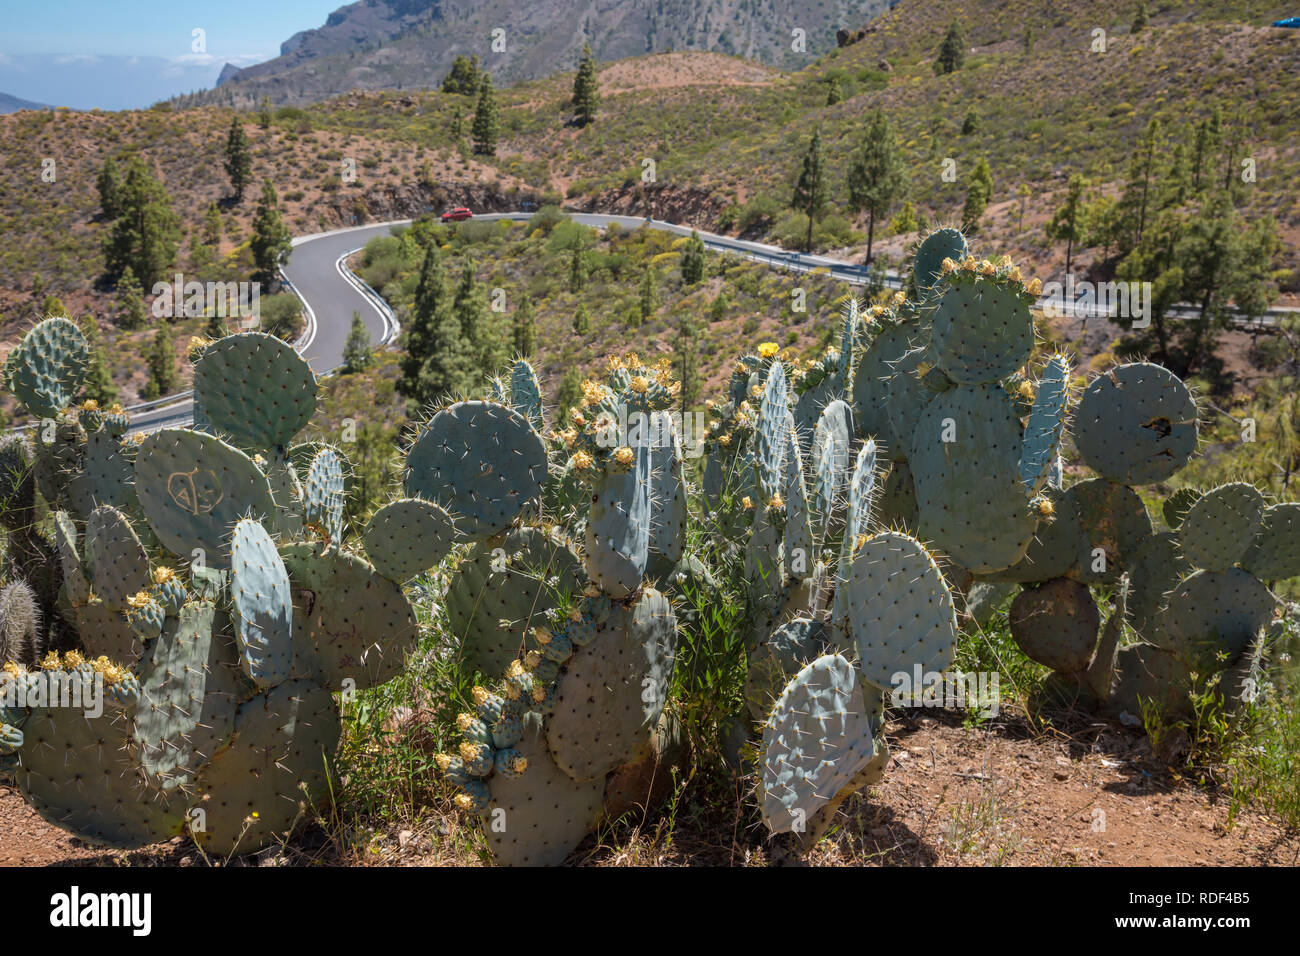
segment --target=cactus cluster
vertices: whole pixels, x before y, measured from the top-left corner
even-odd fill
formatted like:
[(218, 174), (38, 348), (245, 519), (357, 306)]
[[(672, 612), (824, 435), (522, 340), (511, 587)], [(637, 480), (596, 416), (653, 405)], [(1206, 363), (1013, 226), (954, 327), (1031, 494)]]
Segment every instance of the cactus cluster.
[[(136, 439), (122, 410), (71, 404), (85, 371), (84, 342), (72, 324), (55, 318), (37, 325), (7, 361), (7, 381), (32, 414), (42, 418), (32, 442), (10, 439), (0, 451), (6, 464), (1, 517), (8, 532), (5, 575), (13, 581), (0, 595), (6, 688), (25, 704), (4, 713), (4, 755), (23, 795), (43, 817), (89, 840), (129, 849), (185, 832), (215, 856), (251, 852), (283, 838), (330, 794), (333, 757), (341, 734), (336, 692), (387, 681), (400, 669), (417, 636), (415, 613), (397, 581), (384, 577), (342, 538), (342, 496), (346, 462), (339, 450), (291, 444), (314, 412), (317, 382), (307, 363), (285, 342), (256, 332), (233, 335), (192, 349), (198, 428), (165, 428)], [(411, 566), (414, 558), (395, 545), (401, 521), (372, 528), (366, 544)], [(34, 521), (37, 492), (51, 514), (53, 545)], [(87, 696), (101, 683), (112, 704), (96, 716)], [(48, 691), (75, 689), (76, 707)]]

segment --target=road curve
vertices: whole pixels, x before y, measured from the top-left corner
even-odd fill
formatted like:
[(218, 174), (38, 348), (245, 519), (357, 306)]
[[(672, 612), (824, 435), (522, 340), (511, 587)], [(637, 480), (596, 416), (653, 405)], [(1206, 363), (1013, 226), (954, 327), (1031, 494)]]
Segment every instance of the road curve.
[[(294, 238), (291, 258), (282, 271), (290, 286), (303, 302), (308, 321), (305, 335), (295, 344), (319, 377), (340, 366), (353, 312), (360, 313), (375, 344), (386, 344), (396, 338), (397, 323), (389, 307), (343, 264), (347, 256), (377, 237), (388, 234), (393, 227), (412, 222), (407, 218)], [(603, 230), (613, 222), (629, 230), (647, 226), (687, 237), (696, 230), (708, 249), (738, 255), (776, 268), (804, 272), (822, 269), (833, 279), (858, 285), (867, 283), (868, 271), (866, 267), (824, 257), (787, 251), (771, 245), (724, 236), (647, 218), (593, 213), (565, 213), (578, 223)], [(189, 393), (133, 407), (131, 431), (149, 431), (163, 427), (188, 424), (193, 418)], [(527, 220), (533, 213), (523, 211), (477, 215), (476, 221)], [(1269, 324), (1277, 315), (1298, 311), (1284, 307), (1271, 310), (1262, 321)], [(896, 289), (902, 285), (899, 274), (890, 272), (885, 285)]]

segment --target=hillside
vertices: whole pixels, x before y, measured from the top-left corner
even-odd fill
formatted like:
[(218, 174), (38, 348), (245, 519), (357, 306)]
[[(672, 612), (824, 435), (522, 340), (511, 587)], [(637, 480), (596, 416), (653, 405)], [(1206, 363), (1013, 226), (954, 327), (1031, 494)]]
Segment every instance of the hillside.
[[(499, 86), (542, 77), (573, 66), (586, 42), (601, 60), (608, 61), (649, 53), (684, 49), (721, 52), (795, 69), (835, 47), (837, 28), (861, 25), (888, 7), (888, 0), (837, 0), (830, 2), (755, 0), (711, 0), (703, 5), (679, 0), (621, 0), (615, 3), (594, 3), (589, 0), (539, 0), (522, 5), (504, 0), (367, 0), (338, 8), (320, 28), (300, 32), (282, 44), (280, 57), (248, 68), (224, 70), (218, 88), (196, 101), (248, 106), (267, 96), (276, 104), (306, 104), (356, 90), (437, 88), (458, 55), (476, 55)], [(792, 50), (792, 29), (805, 30), (806, 41), (801, 51)]]
[(22, 99), (8, 94), (0, 93), (0, 114), (12, 113), (21, 110), (34, 110), (48, 108), (43, 104)]

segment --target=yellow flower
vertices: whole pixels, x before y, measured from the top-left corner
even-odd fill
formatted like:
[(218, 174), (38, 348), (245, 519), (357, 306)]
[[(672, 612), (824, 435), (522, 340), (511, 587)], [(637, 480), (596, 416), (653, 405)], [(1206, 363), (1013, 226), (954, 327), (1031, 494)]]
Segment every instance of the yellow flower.
[(723, 447), (728, 447), (731, 442), (731, 438), (730, 434), (719, 435), (717, 440), (719, 445)]
[(779, 350), (779, 345), (774, 342), (765, 342), (758, 345), (758, 353), (762, 359), (769, 359), (775, 356)]
[(480, 744), (469, 741), (463, 741), (458, 748), (461, 759), (467, 763), (474, 761), (478, 757), (480, 750)]
[(906, 301), (905, 293), (900, 291), (895, 293), (893, 300), (895, 305), (900, 306)]
[(46, 671), (59, 670), (61, 666), (59, 654), (55, 651), (50, 651), (42, 660), (39, 665), (41, 669)]
[(1012, 281), (1021, 282), (1023, 281), (1021, 270), (1018, 266), (1014, 266), (1007, 275)]
[(64, 656), (64, 666), (69, 669), (77, 667), (85, 662), (84, 656), (75, 650), (67, 652)]
[(126, 413), (124, 408), (120, 403), (116, 402), (109, 407), (109, 413), (113, 415), (120, 415)]
[(519, 754), (509, 761), (508, 769), (513, 772), (518, 773), (522, 773), (526, 771), (528, 764), (527, 758)]
[(744, 508), (748, 510), (753, 508), (753, 502), (749, 496), (744, 496), (742, 500), (742, 504)]
[(644, 376), (635, 376), (629, 383), (629, 388), (634, 392), (640, 394), (645, 394), (648, 390), (650, 386), (650, 380)]
[(457, 715), (457, 726), (461, 732), (467, 732), (476, 719), (475, 715), (467, 712), (463, 712)]
[(977, 268), (977, 260), (972, 256), (968, 255), (961, 264), (961, 268), (966, 271), (975, 271)]
[(440, 772), (445, 773), (448, 769), (453, 758), (450, 754), (440, 753), (434, 757), (436, 765)]
[(1018, 389), (1018, 395), (1026, 400), (1033, 401), (1035, 397), (1035, 389), (1033, 384), (1028, 381), (1022, 381)]
[(1026, 286), (1026, 291), (1032, 295), (1038, 295), (1041, 293), (1042, 283), (1039, 278), (1035, 277)]
[(953, 259), (946, 257), (942, 260), (941, 267), (941, 271), (943, 274), (947, 274), (957, 269), (958, 265)]
[(482, 706), (488, 702), (492, 696), (491, 692), (487, 688), (477, 685), (472, 688), (471, 695), (476, 706)]
[(161, 585), (166, 583), (174, 578), (175, 574), (172, 568), (165, 566), (160, 566), (153, 571), (152, 578), (155, 585)]
[(83, 411), (97, 411), (99, 408), (99, 404), (97, 400), (93, 399), (87, 399), (80, 406)]
[(142, 608), (148, 605), (151, 599), (147, 592), (140, 591), (127, 598), (127, 605), (133, 608)]
[(1040, 516), (1047, 517), (1054, 515), (1054, 505), (1048, 498), (1043, 498), (1038, 501), (1037, 510)]
[(573, 455), (571, 462), (573, 469), (581, 471), (589, 469), (594, 465), (594, 458), (587, 452), (583, 451), (579, 451)]
[(996, 274), (997, 270), (995, 265), (989, 260), (985, 259), (980, 264), (980, 271), (983, 276), (992, 276)]
[(616, 449), (613, 456), (616, 463), (622, 466), (631, 466), (635, 459), (635, 454), (631, 448), (627, 446), (623, 446)]
[(769, 509), (784, 509), (784, 502), (782, 496), (778, 494), (774, 494), (769, 500), (767, 504)]
[(586, 424), (585, 416), (577, 409), (573, 409), (571, 412), (571, 419), (576, 426), (581, 427)]
[(453, 799), (454, 804), (460, 809), (467, 811), (472, 810), (475, 806), (473, 798), (467, 794), (463, 793), (459, 793)]

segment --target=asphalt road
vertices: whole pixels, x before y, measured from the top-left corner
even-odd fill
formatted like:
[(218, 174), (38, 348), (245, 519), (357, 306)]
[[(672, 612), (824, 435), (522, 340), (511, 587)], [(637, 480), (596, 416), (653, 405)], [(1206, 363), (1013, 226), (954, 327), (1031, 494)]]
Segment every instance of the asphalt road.
[[(376, 237), (388, 234), (391, 228), (411, 221), (399, 220), (294, 238), (292, 255), (282, 272), (304, 303), (308, 321), (304, 336), (295, 344), (319, 377), (340, 366), (353, 312), (360, 313), (375, 345), (386, 344), (397, 336), (397, 320), (382, 300), (343, 265), (344, 259)], [(789, 252), (778, 247), (700, 231), (705, 246), (715, 251), (730, 253), (790, 271), (827, 270), (831, 278), (853, 284), (865, 284), (869, 275), (863, 266), (819, 256)], [(188, 424), (192, 418), (189, 393), (133, 407), (131, 431), (150, 431), (162, 427)], [(631, 216), (570, 213), (575, 222), (602, 229), (612, 222), (632, 230), (644, 225), (689, 237), (691, 227)], [(528, 220), (530, 211), (478, 215), (475, 220)], [(1300, 310), (1278, 307), (1259, 321), (1269, 325), (1277, 315)], [(901, 278), (890, 272), (885, 283), (892, 288), (901, 287)]]

